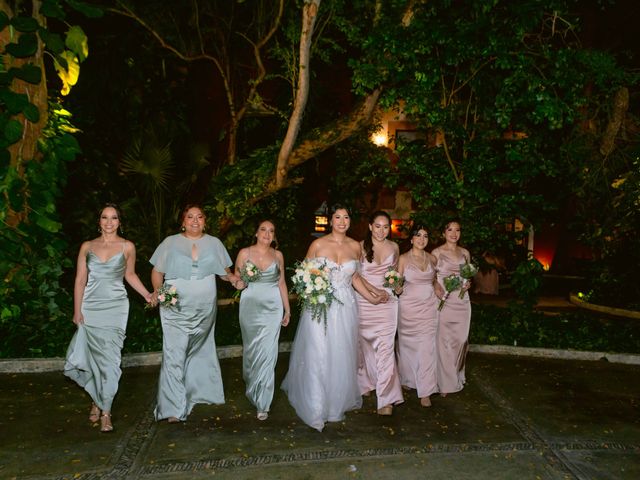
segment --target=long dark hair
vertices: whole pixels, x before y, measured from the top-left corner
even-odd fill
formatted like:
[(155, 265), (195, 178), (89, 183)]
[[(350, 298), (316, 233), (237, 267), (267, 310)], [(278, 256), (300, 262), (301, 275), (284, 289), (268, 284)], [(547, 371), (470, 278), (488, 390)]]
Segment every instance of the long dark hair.
[[(363, 245), (365, 252), (365, 257), (368, 262), (372, 263), (374, 254), (373, 249), (372, 233), (371, 229), (368, 229), (366, 236), (364, 240)], [(373, 225), (375, 219), (381, 216), (385, 217), (389, 223), (389, 227), (391, 228), (391, 219), (390, 215), (386, 211), (379, 210), (372, 213), (369, 218), (369, 226)], [(389, 239), (391, 235), (391, 230), (389, 232)]]
[(274, 228), (274, 236), (270, 246), (277, 250), (278, 248), (278, 243), (276, 231), (276, 225), (274, 221), (268, 218), (264, 219), (260, 220), (257, 224), (251, 245), (253, 245), (257, 244), (257, 233), (259, 229), (262, 224), (268, 222), (272, 224)]

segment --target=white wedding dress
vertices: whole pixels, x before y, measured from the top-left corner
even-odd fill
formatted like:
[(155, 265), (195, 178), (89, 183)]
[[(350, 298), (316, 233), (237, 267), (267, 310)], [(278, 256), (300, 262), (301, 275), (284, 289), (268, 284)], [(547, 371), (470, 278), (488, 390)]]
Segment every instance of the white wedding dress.
[(357, 381), (358, 353), (358, 321), (357, 306), (351, 282), (358, 264), (354, 259), (341, 265), (323, 258), (332, 269), (331, 278), (335, 297), (338, 301), (333, 302), (327, 313), (327, 326), (325, 331), (324, 322), (312, 319), (310, 312), (305, 309), (301, 316), (292, 348), (288, 372), (281, 387), (286, 393), (297, 414), (307, 425), (321, 431), (326, 422), (341, 421), (346, 411), (361, 408), (362, 400)]

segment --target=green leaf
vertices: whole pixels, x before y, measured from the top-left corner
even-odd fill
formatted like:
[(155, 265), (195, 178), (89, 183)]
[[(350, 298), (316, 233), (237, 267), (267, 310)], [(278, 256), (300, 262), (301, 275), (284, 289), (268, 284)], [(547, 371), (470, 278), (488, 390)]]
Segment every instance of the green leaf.
[(8, 24), (9, 26), (10, 21), (9, 17), (7, 15), (4, 11), (0, 11), (0, 31), (4, 29)]
[(1, 174), (0, 178), (4, 178), (4, 173), (8, 168), (10, 164), (10, 153), (7, 149), (3, 148), (4, 149), (0, 149), (0, 174)]
[(89, 18), (100, 18), (104, 15), (104, 10), (98, 7), (76, 0), (67, 0), (68, 5), (79, 12), (83, 14)]
[(11, 144), (15, 143), (21, 138), (23, 130), (21, 123), (14, 119), (10, 119), (6, 124), (4, 128), (4, 138)]
[(84, 61), (87, 57), (89, 52), (88, 49), (88, 41), (87, 37), (81, 27), (77, 26), (72, 26), (67, 33), (66, 37), (65, 42), (66, 47), (77, 55), (80, 61)]
[(42, 76), (42, 72), (40, 68), (32, 64), (27, 64), (19, 68), (11, 68), (9, 72), (15, 77), (25, 81), (32, 84), (37, 84), (41, 82)]
[(11, 24), (17, 31), (24, 32), (33, 32), (35, 31), (40, 27), (36, 19), (32, 17), (18, 16), (11, 19)]
[(62, 53), (65, 49), (65, 45), (61, 35), (48, 31), (47, 29), (41, 28), (38, 32), (41, 39), (45, 44), (48, 49), (52, 52), (56, 54)]
[(15, 115), (21, 113), (25, 107), (29, 102), (26, 94), (20, 94), (13, 92), (9, 90), (2, 90), (0, 93), (0, 99), (5, 105), (10, 114)]
[(18, 39), (18, 43), (9, 43), (6, 47), (6, 52), (13, 56), (18, 58), (22, 58), (34, 55), (36, 53), (38, 44), (37, 37), (34, 33), (22, 33)]
[(44, 1), (39, 11), (44, 15), (51, 18), (55, 18), (62, 21), (65, 19), (65, 13), (59, 4), (57, 0), (44, 0)]
[(53, 233), (59, 232), (62, 226), (61, 223), (52, 220), (42, 215), (38, 215), (36, 219), (36, 224), (47, 231)]
[(5, 86), (9, 85), (13, 78), (13, 73), (11, 72), (0, 72), (0, 86)]
[(28, 103), (23, 110), (23, 113), (26, 118), (30, 121), (34, 123), (38, 122), (40, 118), (40, 113), (38, 109), (34, 104), (30, 103)]

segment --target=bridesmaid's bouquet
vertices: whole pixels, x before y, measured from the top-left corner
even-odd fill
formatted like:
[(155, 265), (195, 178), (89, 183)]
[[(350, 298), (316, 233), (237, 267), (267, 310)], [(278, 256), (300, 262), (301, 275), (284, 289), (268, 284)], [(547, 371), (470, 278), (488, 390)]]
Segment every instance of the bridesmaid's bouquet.
[(404, 283), (404, 277), (396, 270), (392, 267), (389, 267), (387, 271), (384, 275), (383, 287), (390, 288), (397, 297), (395, 290), (398, 287), (402, 287)]
[(262, 272), (254, 263), (249, 260), (247, 260), (242, 268), (241, 267), (240, 274), (241, 279), (246, 285), (257, 280), (261, 277)]
[[(478, 267), (473, 263), (471, 263), (465, 256), (465, 263), (460, 265), (460, 277), (463, 279), (461, 287), (466, 286), (469, 282), (478, 272)], [(461, 289), (459, 296), (460, 299), (464, 298), (466, 291)]]
[[(158, 306), (168, 308), (175, 308), (180, 311), (179, 296), (176, 287), (163, 284), (158, 290)], [(153, 308), (149, 303), (145, 307), (146, 309)]]
[(457, 274), (452, 274), (444, 278), (443, 282), (445, 290), (445, 294), (439, 303), (438, 312), (442, 310), (450, 294), (457, 289), (461, 287), (462, 283), (461, 279)]
[(324, 321), (325, 333), (327, 326), (327, 310), (334, 301), (340, 302), (334, 295), (334, 289), (331, 283), (330, 277), (331, 269), (327, 265), (325, 261), (316, 258), (312, 259), (306, 259), (295, 264), (295, 272), (292, 278), (294, 290), (298, 296), (302, 306), (310, 311), (312, 319), (318, 322)]

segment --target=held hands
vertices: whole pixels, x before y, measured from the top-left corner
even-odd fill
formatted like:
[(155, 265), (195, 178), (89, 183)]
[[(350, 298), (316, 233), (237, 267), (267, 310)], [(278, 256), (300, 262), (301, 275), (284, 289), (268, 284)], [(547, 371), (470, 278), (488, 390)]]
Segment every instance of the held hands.
[(385, 303), (388, 301), (389, 297), (388, 293), (384, 290), (378, 289), (371, 289), (373, 290), (369, 290), (370, 295), (371, 293), (372, 299), (370, 300), (372, 304), (376, 305), (380, 303)]
[(436, 282), (434, 286), (434, 290), (436, 295), (440, 300), (444, 297), (445, 293), (444, 289), (440, 284)]

